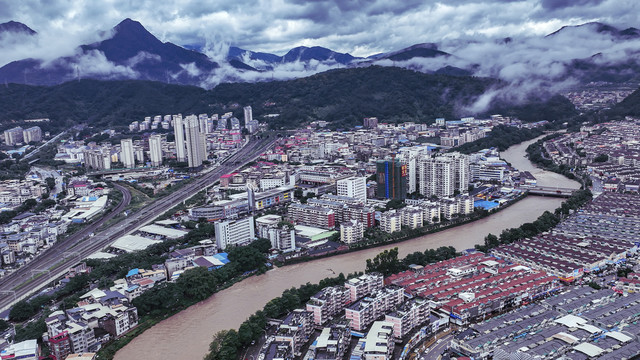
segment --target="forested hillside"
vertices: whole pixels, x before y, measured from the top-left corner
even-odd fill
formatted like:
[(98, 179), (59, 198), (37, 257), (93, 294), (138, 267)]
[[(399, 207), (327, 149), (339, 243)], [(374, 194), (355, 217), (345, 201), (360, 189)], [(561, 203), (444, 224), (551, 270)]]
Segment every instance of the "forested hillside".
[[(496, 79), (425, 74), (399, 68), (370, 66), (362, 68), (332, 70), (305, 78), (286, 81), (222, 84), (209, 91), (196, 87), (175, 85), (146, 81), (109, 81), (81, 80), (50, 87), (18, 85), (10, 84), (0, 88), (0, 120), (5, 128), (22, 119), (47, 117), (52, 119), (51, 131), (78, 123), (87, 123), (99, 126), (123, 126), (147, 116), (181, 113), (220, 113), (234, 111), (237, 117), (242, 118), (242, 106), (251, 105), (256, 118), (266, 114), (277, 113), (281, 115), (269, 121), (274, 128), (289, 128), (317, 120), (329, 121), (333, 129), (361, 124), (363, 117), (376, 116), (383, 122), (399, 122), (403, 121), (430, 122), (437, 117), (451, 119), (475, 114), (466, 113), (463, 109), (490, 88), (494, 89), (503, 85)], [(550, 100), (532, 99), (530, 103), (516, 106), (503, 104), (485, 113), (499, 111), (529, 121), (559, 119), (573, 114), (573, 107), (565, 98), (555, 97)]]

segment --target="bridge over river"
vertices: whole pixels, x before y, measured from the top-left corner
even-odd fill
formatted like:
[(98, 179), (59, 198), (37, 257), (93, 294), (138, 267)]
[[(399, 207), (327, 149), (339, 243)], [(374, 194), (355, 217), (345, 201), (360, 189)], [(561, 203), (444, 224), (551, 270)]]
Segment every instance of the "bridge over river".
[(532, 186), (526, 188), (531, 195), (547, 196), (562, 197), (567, 198), (571, 196), (571, 194), (577, 189), (557, 187), (545, 186)]

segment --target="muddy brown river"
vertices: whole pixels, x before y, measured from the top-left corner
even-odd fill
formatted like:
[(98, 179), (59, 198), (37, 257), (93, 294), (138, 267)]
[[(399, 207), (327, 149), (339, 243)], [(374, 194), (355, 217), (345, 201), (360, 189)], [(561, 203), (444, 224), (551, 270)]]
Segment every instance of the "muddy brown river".
[[(499, 234), (504, 229), (517, 226), (534, 220), (546, 210), (552, 211), (560, 205), (562, 199), (545, 197), (529, 196), (508, 208), (489, 217), (475, 222), (400, 243), (350, 253), (271, 270), (262, 275), (249, 278), (157, 324), (136, 338), (116, 354), (115, 359), (120, 360), (160, 358), (181, 359), (202, 359), (207, 352), (212, 337), (217, 331), (238, 327), (247, 317), (263, 307), (269, 300), (280, 295), (285, 289), (309, 282), (314, 283), (324, 278), (341, 272), (345, 274), (364, 270), (366, 258), (372, 258), (381, 251), (394, 247), (399, 247), (399, 256), (403, 257), (412, 252), (443, 246), (453, 246), (459, 250), (471, 248), (476, 244), (480, 244), (488, 233)], [(510, 148), (501, 155), (516, 168), (529, 171), (538, 178), (539, 185), (578, 188), (579, 184), (560, 175), (535, 168), (524, 156), (526, 147), (533, 141), (529, 141)]]

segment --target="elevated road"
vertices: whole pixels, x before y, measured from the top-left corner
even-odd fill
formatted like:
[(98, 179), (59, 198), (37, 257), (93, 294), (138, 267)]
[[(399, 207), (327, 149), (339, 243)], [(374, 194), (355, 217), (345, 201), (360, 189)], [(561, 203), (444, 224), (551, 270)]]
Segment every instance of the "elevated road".
[(0, 309), (7, 309), (16, 302), (27, 297), (64, 273), (73, 265), (87, 256), (108, 246), (118, 238), (130, 233), (147, 224), (176, 205), (188, 199), (198, 192), (218, 181), (221, 176), (234, 170), (255, 159), (262, 153), (273, 145), (278, 138), (274, 135), (267, 135), (262, 138), (252, 140), (243, 148), (229, 157), (219, 166), (192, 181), (173, 193), (154, 201), (144, 208), (130, 215), (115, 225), (100, 232), (91, 237), (89, 235), (105, 222), (124, 209), (131, 199), (130, 193), (122, 186), (115, 185), (124, 195), (124, 200), (119, 207), (104, 218), (62, 241), (58, 243), (29, 263), (20, 268), (0, 281)]
[[(5, 308), (28, 295), (31, 290), (36, 291), (40, 285), (44, 285), (53, 279), (51, 275), (58, 274), (60, 267), (64, 267), (64, 271), (80, 259), (74, 248), (80, 244), (85, 239), (90, 238), (90, 234), (95, 232), (100, 226), (114, 217), (124, 210), (129, 204), (131, 200), (131, 194), (128, 189), (119, 185), (115, 184), (116, 189), (122, 193), (123, 197), (119, 205), (110, 212), (98, 220), (90, 224), (79, 231), (54, 244), (51, 248), (44, 251), (28, 263), (18, 269), (1, 280), (0, 285), (0, 308)], [(14, 289), (27, 282), (29, 283), (21, 289)]]

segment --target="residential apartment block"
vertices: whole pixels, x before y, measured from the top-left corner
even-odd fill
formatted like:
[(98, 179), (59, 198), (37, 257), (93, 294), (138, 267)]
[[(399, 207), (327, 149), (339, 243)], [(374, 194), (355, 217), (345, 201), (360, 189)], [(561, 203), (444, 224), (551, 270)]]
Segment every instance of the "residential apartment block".
[(396, 286), (390, 286), (378, 290), (371, 294), (345, 308), (345, 316), (350, 322), (351, 328), (357, 331), (362, 331), (374, 321), (388, 311), (394, 308), (404, 301), (404, 289)]
[(346, 288), (342, 286), (334, 286), (325, 288), (310, 298), (306, 305), (306, 310), (313, 314), (313, 322), (317, 325), (322, 325), (341, 312), (350, 301), (350, 291)]
[(380, 218), (380, 228), (384, 231), (388, 233), (392, 233), (401, 230), (402, 222), (402, 212), (395, 210), (390, 210), (385, 212), (381, 213)]
[(215, 231), (216, 243), (219, 249), (224, 249), (229, 246), (234, 246), (245, 245), (255, 240), (255, 231), (254, 220), (252, 216), (240, 219), (220, 221), (214, 224)]
[(288, 209), (288, 216), (297, 224), (322, 228), (325, 229), (331, 229), (335, 228), (335, 214), (333, 210), (317, 206), (300, 204), (291, 204)]
[(455, 152), (431, 156), (423, 156), (418, 159), (419, 187), (419, 192), (424, 196), (453, 197), (456, 191), (460, 193), (467, 193), (469, 184), (469, 156)]
[(394, 311), (385, 315), (385, 321), (392, 324), (393, 328), (393, 336), (397, 339), (401, 339), (410, 333), (414, 329), (425, 324), (429, 320), (430, 312), (430, 305), (428, 301), (422, 298), (416, 297), (402, 304)]

